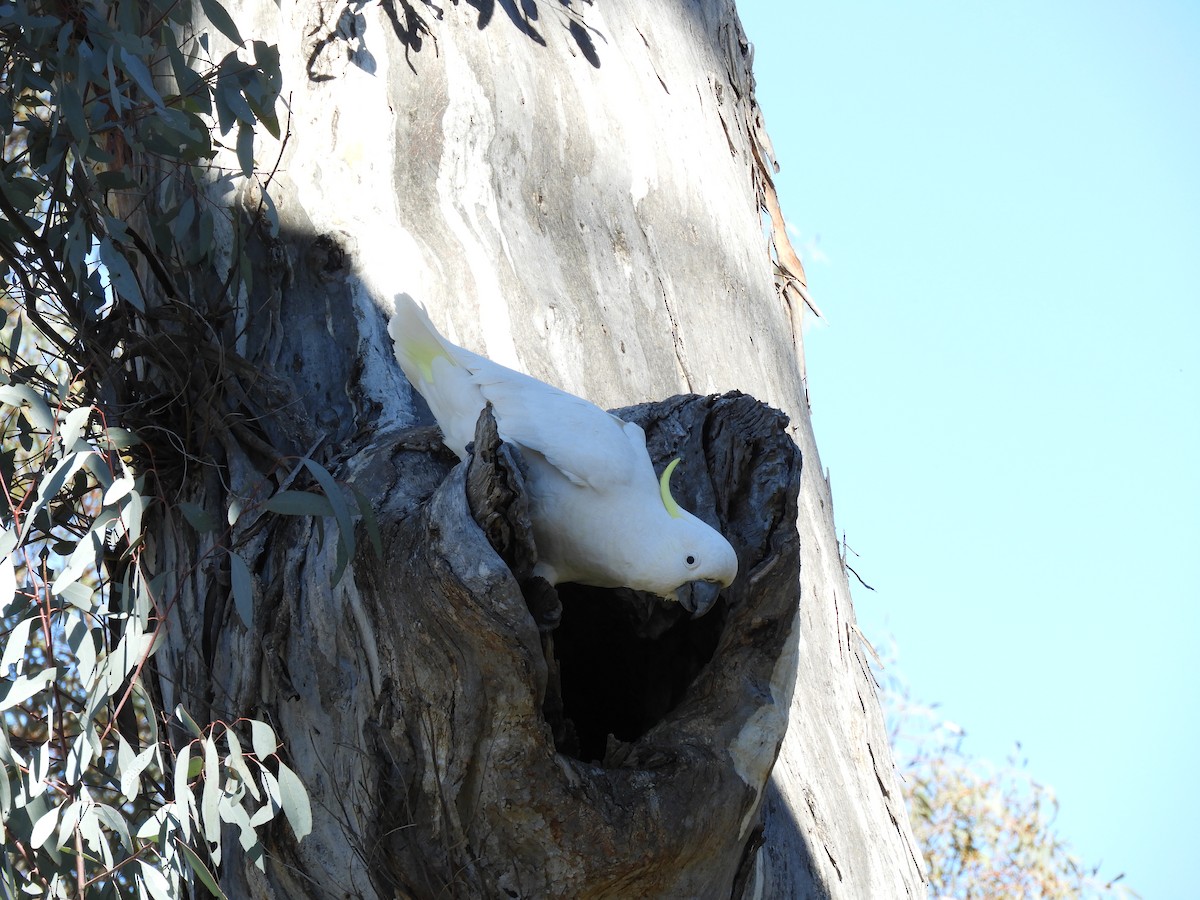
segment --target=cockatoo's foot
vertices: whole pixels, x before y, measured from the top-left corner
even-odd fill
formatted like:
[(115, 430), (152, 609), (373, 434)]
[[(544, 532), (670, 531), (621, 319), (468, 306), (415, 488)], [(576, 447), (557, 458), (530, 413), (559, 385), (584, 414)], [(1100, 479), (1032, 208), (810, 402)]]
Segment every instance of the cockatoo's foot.
[(561, 623), (563, 607), (557, 591), (547, 580), (539, 576), (533, 576), (521, 583), (522, 592), (534, 620), (540, 632), (551, 632)]

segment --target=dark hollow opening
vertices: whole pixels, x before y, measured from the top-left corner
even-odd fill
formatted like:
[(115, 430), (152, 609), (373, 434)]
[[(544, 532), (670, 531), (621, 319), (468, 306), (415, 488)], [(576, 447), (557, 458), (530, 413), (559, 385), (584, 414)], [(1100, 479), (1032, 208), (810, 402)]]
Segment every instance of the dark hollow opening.
[(682, 700), (690, 684), (714, 654), (727, 613), (723, 599), (702, 618), (693, 619), (678, 605), (644, 594), (626, 590), (609, 590), (572, 584), (559, 584), (558, 592), (562, 605), (561, 622), (553, 634), (554, 654), (559, 663), (562, 707), (565, 728), (555, 728), (559, 751), (585, 761), (604, 761), (608, 735), (633, 743), (663, 718)]

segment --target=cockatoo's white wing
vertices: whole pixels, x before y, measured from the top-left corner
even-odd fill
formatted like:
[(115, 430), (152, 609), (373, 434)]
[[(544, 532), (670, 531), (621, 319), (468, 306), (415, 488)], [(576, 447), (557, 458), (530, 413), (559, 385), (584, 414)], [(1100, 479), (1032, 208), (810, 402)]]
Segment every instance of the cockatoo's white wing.
[(626, 422), (585, 400), (477, 357), (480, 364), (473, 373), (485, 399), (491, 402), (497, 413), (498, 429), (504, 439), (539, 454), (574, 484), (600, 489), (627, 484), (639, 465), (647, 456), (644, 433), (636, 424)]
[(389, 329), (395, 342), (399, 362), (409, 380), (425, 398), (442, 429), (448, 446), (462, 458), (473, 436), (477, 419), (486, 402), (492, 402), (501, 438), (539, 454), (573, 483), (599, 488), (625, 483), (646, 453), (644, 433), (640, 427), (617, 418), (592, 403), (461, 348), (442, 337), (419, 306), (407, 294), (397, 295), (397, 308)]

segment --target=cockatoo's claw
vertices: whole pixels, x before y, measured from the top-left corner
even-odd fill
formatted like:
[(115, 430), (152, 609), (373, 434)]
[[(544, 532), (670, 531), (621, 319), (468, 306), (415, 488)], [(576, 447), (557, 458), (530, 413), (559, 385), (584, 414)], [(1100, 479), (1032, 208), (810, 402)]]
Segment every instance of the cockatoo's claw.
[(706, 614), (715, 604), (720, 595), (721, 585), (706, 581), (695, 581), (686, 583), (678, 588), (675, 593), (676, 598), (682, 607), (694, 618), (698, 618)]
[(551, 632), (560, 625), (562, 614), (562, 603), (554, 586), (541, 576), (533, 576), (520, 585), (527, 604), (540, 632)]

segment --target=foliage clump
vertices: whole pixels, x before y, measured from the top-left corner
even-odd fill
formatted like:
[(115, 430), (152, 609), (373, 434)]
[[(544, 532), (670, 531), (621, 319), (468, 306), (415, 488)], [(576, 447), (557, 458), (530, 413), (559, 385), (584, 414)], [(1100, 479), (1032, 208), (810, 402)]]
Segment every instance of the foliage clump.
[[(150, 431), (174, 410), (205, 407), (194, 384), (211, 389), (200, 344), (181, 337), (210, 330), (248, 287), (250, 269), (237, 250), (222, 260), (213, 233), (238, 227), (231, 213), (208, 200), (205, 186), (222, 175), (213, 160), (225, 148), (246, 180), (253, 175), (257, 127), (280, 137), (276, 106), (281, 86), (278, 50), (258, 40), (248, 44), (217, 0), (199, 0), (213, 33), (193, 29), (188, 3), (51, 1), (0, 4), (0, 313), (0, 765), (1, 895), (193, 897), (197, 881), (220, 897), (213, 871), (233, 834), (247, 857), (261, 864), (263, 828), (283, 814), (299, 837), (312, 827), (307, 798), (295, 774), (280, 759), (273, 730), (265, 723), (242, 718), (201, 727), (146, 674), (169, 622), (174, 573), (152, 572), (142, 520), (164, 503), (162, 468), (155, 469)], [(189, 273), (205, 268), (226, 271), (224, 282), (197, 302)], [(275, 227), (267, 193), (255, 193), (266, 227)], [(218, 41), (234, 47), (217, 58)]]
[(1086, 865), (1055, 826), (1058, 802), (1052, 789), (1030, 777), (1026, 761), (1014, 754), (1001, 766), (971, 756), (964, 748), (965, 731), (954, 723), (943, 719), (935, 708), (914, 701), (905, 682), (896, 673), (894, 652), (876, 669), (882, 685), (881, 698), (913, 830), (925, 861), (931, 896), (937, 900), (1080, 898), (1091, 900), (1121, 900), (1138, 896), (1121, 882), (1123, 876), (1101, 877), (1099, 865)]

